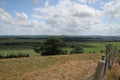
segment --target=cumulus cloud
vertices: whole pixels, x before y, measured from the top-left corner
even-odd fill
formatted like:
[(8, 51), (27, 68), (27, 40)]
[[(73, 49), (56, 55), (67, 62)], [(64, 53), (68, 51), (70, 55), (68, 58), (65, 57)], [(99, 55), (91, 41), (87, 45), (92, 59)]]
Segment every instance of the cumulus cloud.
[[(5, 25), (1, 24), (0, 25), (0, 34), (1, 36), (4, 32), (4, 35), (8, 35), (11, 34), (15, 35), (19, 34), (23, 35), (22, 34), (26, 35), (24, 34), (31, 34), (29, 35), (35, 34), (33, 35), (37, 34), (41, 34), (45, 33), (50, 32), (49, 30), (57, 31), (54, 29), (54, 28), (46, 26), (45, 24), (36, 20), (30, 20), (28, 16), (24, 12), (20, 13), (16, 13), (16, 17), (14, 18), (9, 15), (4, 9), (0, 9), (0, 21), (6, 22), (3, 24)], [(5, 23), (9, 23), (9, 27), (7, 24)], [(8, 27), (5, 27), (6, 26)]]
[(12, 25), (15, 25), (23, 27), (28, 27), (41, 26), (41, 23), (36, 20), (29, 20), (27, 14), (23, 13), (25, 12), (20, 13), (16, 13), (16, 17), (14, 18), (11, 17), (7, 12), (2, 9), (0, 9), (0, 20), (6, 23), (8, 23)]
[(16, 17), (20, 20), (27, 20), (28, 18), (28, 16), (24, 13), (16, 13)]
[(102, 0), (77, 0), (81, 3), (84, 3), (93, 4), (97, 2), (104, 1)]
[(86, 0), (79, 0), (80, 3), (86, 3), (88, 1)]
[(110, 20), (118, 18), (119, 20), (120, 16), (120, 0), (113, 0), (109, 2), (104, 5), (104, 11), (106, 15)]
[(49, 1), (47, 0), (45, 3), (46, 8), (49, 4)]
[(8, 23), (12, 23), (12, 17), (5, 11), (3, 10), (5, 9), (0, 8), (0, 20), (1, 20)]
[[(34, 33), (38, 33), (43, 32), (43, 33), (47, 31), (44, 30), (48, 30), (52, 29), (55, 30), (52, 28), (45, 25), (47, 24), (44, 24), (44, 23), (37, 20), (30, 20), (28, 16), (26, 15), (28, 14), (22, 13), (16, 13), (16, 18), (14, 20), (14, 25), (21, 27), (25, 27), (23, 28), (29, 32), (32, 31), (34, 31)], [(28, 29), (28, 27), (29, 27), (29, 28)], [(38, 32), (38, 31), (39, 31), (40, 32)]]
[[(71, 34), (69, 35), (95, 35), (100, 34), (102, 35), (107, 34), (111, 34), (111, 35), (115, 34), (119, 34), (120, 26), (120, 25), (112, 24), (105, 24), (107, 25), (102, 24), (101, 17), (105, 16), (103, 15), (103, 11), (109, 19), (119, 18), (120, 16), (120, 8), (119, 10), (120, 5), (120, 1), (118, 0), (113, 0), (109, 2), (105, 3), (101, 0), (77, 0), (81, 2), (79, 3), (74, 0), (59, 0), (59, 3), (55, 5), (49, 5), (49, 1), (47, 0), (45, 4), (46, 7), (42, 7), (42, 8), (39, 7), (34, 9), (33, 15), (31, 16), (35, 18), (30, 19), (28, 15), (24, 12), (19, 13), (17, 12), (16, 11), (16, 15), (14, 18), (8, 13), (4, 10), (5, 9), (0, 8), (0, 21), (2, 21), (9, 24), (10, 27), (4, 27), (9, 25), (7, 24), (8, 25), (4, 24), (5, 25), (0, 24), (0, 34), (4, 33), (7, 34), (11, 33), (14, 34), (29, 34), (33, 35), (38, 34), (46, 34), (53, 35), (51, 34), (65, 35)], [(94, 3), (99, 1), (102, 1), (101, 5), (104, 5), (103, 10), (105, 11), (95, 9), (95, 8), (89, 6), (85, 3)], [(82, 4), (83, 3), (85, 4)]]
[(105, 34), (112, 35), (120, 35), (120, 25), (116, 24), (109, 24), (105, 26), (104, 24), (104, 26), (105, 29), (104, 30), (105, 33), (103, 34), (107, 33)]
[(48, 26), (56, 28), (59, 31), (57, 32), (69, 34), (77, 33), (75, 34), (82, 33), (83, 33), (89, 30), (91, 30), (92, 25), (93, 26), (94, 26), (98, 27), (95, 25), (100, 24), (101, 21), (100, 20), (101, 12), (99, 10), (95, 10), (95, 9), (90, 7), (86, 5), (82, 5), (78, 3), (74, 2), (73, 2), (70, 0), (65, 0), (63, 1), (61, 0), (59, 4), (55, 6), (51, 6), (44, 8), (35, 8), (34, 10), (40, 13), (41, 15), (42, 13), (42, 16), (38, 15), (33, 15), (33, 17), (38, 18), (42, 18), (44, 21)]
[(23, 11), (22, 13), (16, 13), (16, 18), (14, 20), (14, 25), (25, 27), (34, 27), (34, 26), (36, 23), (37, 22), (33, 20), (33, 21), (28, 19), (27, 13), (26, 15)]

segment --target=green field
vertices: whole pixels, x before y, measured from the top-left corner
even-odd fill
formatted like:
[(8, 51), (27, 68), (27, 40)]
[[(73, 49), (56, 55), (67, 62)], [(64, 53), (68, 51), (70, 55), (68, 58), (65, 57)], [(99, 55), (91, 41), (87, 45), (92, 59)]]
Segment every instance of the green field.
[[(29, 54), (30, 56), (37, 55), (37, 53), (35, 53), (33, 49), (34, 45), (33, 43), (33, 45), (29, 44), (22, 44), (20, 45), (1, 45), (0, 48), (0, 55), (4, 55), (15, 54), (19, 54), (17, 53), (22, 54)], [(119, 47), (117, 48), (120, 50), (119, 48), (120, 42), (76, 42), (77, 46), (81, 46), (84, 50), (84, 53), (100, 53), (101, 51), (105, 52), (105, 45), (110, 44), (112, 44)], [(67, 50), (67, 51), (69, 55), (70, 51), (74, 48), (68, 47), (66, 47), (62, 49)], [(19, 40), (17, 41), (15, 41), (19, 43), (21, 41)], [(2, 44), (2, 41), (1, 42)]]
[[(82, 80), (82, 78), (86, 75), (89, 70), (93, 68), (96, 69), (95, 65), (96, 65), (99, 60), (100, 60), (101, 56), (105, 54), (105, 47), (107, 44), (111, 44), (115, 46), (118, 46), (118, 50), (120, 51), (119, 45), (120, 47), (120, 42), (67, 42), (67, 43), (66, 47), (63, 47), (62, 49), (67, 51), (68, 54), (73, 50), (75, 46), (79, 46), (83, 48), (84, 52), (84, 54), (78, 54), (66, 55), (48, 56), (38, 56), (41, 54), (35, 53), (33, 49), (36, 44), (41, 45), (39, 44), (43, 41), (39, 40), (21, 40), (17, 39), (15, 40), (0, 40), (0, 55), (3, 56), (7, 56), (12, 54), (15, 55), (22, 54), (26, 54), (30, 56), (30, 57), (25, 58), (25, 57), (20, 58), (16, 58), (0, 59), (0, 80), (42, 80), (64, 80)], [(117, 56), (117, 58), (116, 62), (118, 62), (120, 60), (120, 56)], [(3, 43), (7, 43), (7, 45), (5, 44), (1, 44)], [(15, 43), (20, 43), (18, 44)], [(14, 43), (16, 44), (13, 44)]]

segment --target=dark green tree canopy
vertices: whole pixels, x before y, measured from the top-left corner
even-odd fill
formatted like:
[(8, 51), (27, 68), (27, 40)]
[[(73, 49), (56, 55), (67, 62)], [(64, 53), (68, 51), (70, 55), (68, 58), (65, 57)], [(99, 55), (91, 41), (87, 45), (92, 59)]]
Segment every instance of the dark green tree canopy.
[(82, 47), (78, 46), (76, 46), (71, 52), (71, 54), (75, 54), (76, 53), (77, 54), (85, 52), (84, 51)]
[(36, 48), (37, 48), (37, 50), (35, 49), (33, 50), (36, 50), (38, 52), (40, 52), (42, 56), (43, 55), (56, 55), (63, 54), (63, 50), (61, 49), (64, 45), (65, 47), (65, 44), (63, 40), (59, 38), (54, 38), (56, 37), (52, 38), (49, 38), (44, 41), (46, 42), (42, 42), (44, 43), (40, 46), (40, 48), (39, 50), (37, 46)]
[(64, 46), (64, 43), (62, 39), (58, 38), (48, 38), (45, 43), (45, 46), (51, 48), (49, 47), (54, 48), (59, 48)]

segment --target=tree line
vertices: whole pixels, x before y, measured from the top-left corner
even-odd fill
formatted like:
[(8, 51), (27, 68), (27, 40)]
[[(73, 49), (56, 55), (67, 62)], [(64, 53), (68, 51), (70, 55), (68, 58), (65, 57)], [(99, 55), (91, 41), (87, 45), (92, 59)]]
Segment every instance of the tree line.
[[(65, 43), (62, 39), (58, 38), (52, 38), (54, 37), (50, 38), (49, 38), (44, 41), (41, 45), (37, 45), (34, 47), (34, 51), (41, 54), (42, 55), (54, 55), (67, 54), (67, 51), (62, 49), (63, 48), (67, 45)], [(83, 48), (79, 47), (81, 46), (78, 46), (74, 47), (74, 48), (71, 52), (71, 54), (75, 53), (79, 54), (77, 53), (83, 53)]]

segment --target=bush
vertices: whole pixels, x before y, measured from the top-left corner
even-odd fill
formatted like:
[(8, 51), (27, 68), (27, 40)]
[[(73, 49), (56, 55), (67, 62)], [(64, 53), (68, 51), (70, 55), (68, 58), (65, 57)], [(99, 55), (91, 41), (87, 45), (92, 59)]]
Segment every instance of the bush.
[(92, 53), (96, 53), (94, 50)]
[(11, 54), (4, 56), (0, 55), (0, 59), (7, 58), (16, 58), (25, 57), (29, 57), (29, 55), (27, 54)]
[(61, 50), (61, 52), (63, 55), (68, 54), (68, 51), (66, 50)]
[(105, 51), (101, 50), (100, 49), (100, 53), (103, 53)]
[(71, 54), (76, 54), (74, 53), (79, 54), (80, 54), (84, 52), (83, 48), (82, 48), (78, 46), (74, 48), (71, 52)]
[(33, 48), (36, 53), (40, 53), (40, 47), (37, 45), (36, 44), (34, 48)]
[(120, 50), (117, 51), (120, 52)]
[(0, 58), (2, 58), (2, 55), (0, 55)]

